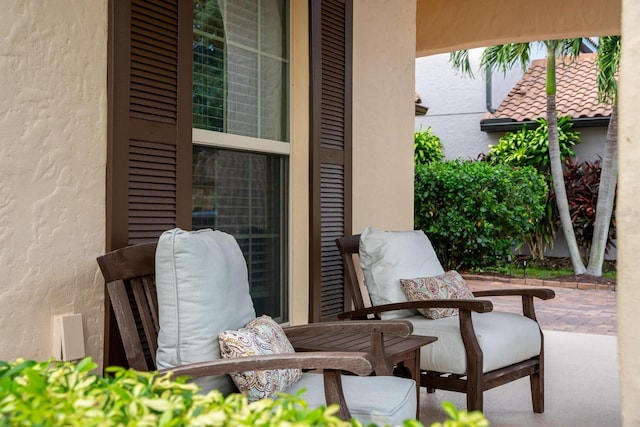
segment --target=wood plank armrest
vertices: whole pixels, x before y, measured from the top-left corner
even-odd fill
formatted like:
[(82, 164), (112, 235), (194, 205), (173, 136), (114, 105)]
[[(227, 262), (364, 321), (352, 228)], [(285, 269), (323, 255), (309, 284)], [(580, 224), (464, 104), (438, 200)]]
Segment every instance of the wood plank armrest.
[(513, 289), (501, 289), (487, 290), (474, 292), (474, 296), (482, 297), (499, 296), (520, 296), (522, 299), (522, 309), (525, 316), (537, 322), (533, 298), (538, 298), (544, 300), (548, 300), (555, 297), (555, 293), (552, 289), (546, 288), (515, 288)]
[(342, 321), (313, 323), (305, 325), (283, 327), (283, 329), (288, 337), (306, 336), (320, 333), (324, 334), (329, 333), (333, 334), (340, 333), (363, 333), (367, 334), (374, 333), (379, 333), (403, 337), (409, 336), (413, 331), (413, 326), (409, 321), (403, 320), (355, 320), (347, 322)]
[(163, 370), (159, 372), (164, 373), (170, 372), (173, 376), (188, 376), (194, 378), (206, 376), (227, 374), (252, 370), (293, 369), (317, 369), (344, 370), (362, 376), (370, 374), (374, 368), (373, 358), (369, 353), (363, 352), (304, 352), (242, 357), (230, 359), (220, 359), (207, 362), (200, 362)]
[(491, 302), (487, 300), (473, 299), (433, 299), (435, 300), (406, 302), (381, 305), (342, 313), (338, 315), (338, 319), (353, 319), (364, 318), (368, 315), (373, 314), (378, 314), (389, 311), (408, 309), (431, 308), (455, 308), (472, 311), (480, 313), (489, 312), (493, 310), (493, 306)]
[(479, 297), (502, 296), (530, 296), (545, 300), (553, 299), (555, 297), (555, 293), (552, 289), (546, 288), (516, 288), (512, 289), (496, 289), (479, 291), (473, 292), (474, 296)]

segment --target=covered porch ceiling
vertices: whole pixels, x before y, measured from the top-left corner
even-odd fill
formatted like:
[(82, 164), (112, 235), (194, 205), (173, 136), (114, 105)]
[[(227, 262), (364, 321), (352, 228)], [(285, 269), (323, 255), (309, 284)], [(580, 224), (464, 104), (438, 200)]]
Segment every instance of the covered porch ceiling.
[(548, 40), (564, 38), (621, 34), (621, 0), (454, 0), (417, 0), (416, 58), (456, 50), (488, 46), (511, 42), (526, 42), (536, 40)]

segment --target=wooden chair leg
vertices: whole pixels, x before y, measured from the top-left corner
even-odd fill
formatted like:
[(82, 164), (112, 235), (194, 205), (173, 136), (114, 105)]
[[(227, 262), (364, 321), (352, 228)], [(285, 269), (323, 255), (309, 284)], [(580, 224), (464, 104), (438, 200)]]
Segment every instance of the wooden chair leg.
[(533, 410), (536, 413), (544, 413), (544, 382), (543, 377), (540, 372), (531, 375), (530, 378), (531, 394), (532, 398)]
[[(476, 382), (477, 383), (470, 386), (468, 386), (472, 383), (468, 383), (467, 392), (467, 410), (472, 411), (476, 410), (483, 411), (483, 390), (480, 383)], [(470, 381), (469, 377), (466, 381)]]
[(530, 382), (532, 401), (533, 411), (536, 413), (544, 413), (544, 337), (541, 331), (541, 349), (539, 357), (539, 365), (537, 371), (530, 376)]

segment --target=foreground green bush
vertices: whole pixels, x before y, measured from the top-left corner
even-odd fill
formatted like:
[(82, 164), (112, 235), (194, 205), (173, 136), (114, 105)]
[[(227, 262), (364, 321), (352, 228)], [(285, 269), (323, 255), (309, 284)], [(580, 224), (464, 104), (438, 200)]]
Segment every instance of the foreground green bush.
[(429, 237), (443, 265), (449, 269), (455, 269), (493, 266), (508, 256), (512, 247), (522, 245), (526, 236), (533, 230), (537, 220), (543, 213), (547, 185), (541, 175), (532, 167), (516, 168), (505, 165), (491, 165), (485, 162), (446, 161), (427, 164), (416, 168), (414, 214), (415, 228), (423, 230)]
[[(187, 384), (184, 377), (173, 381), (166, 375), (128, 370), (121, 368), (107, 368), (112, 376), (102, 377), (90, 373), (96, 366), (88, 357), (76, 365), (69, 362), (39, 362), (20, 360), (12, 362), (0, 362), (0, 426), (212, 426), (362, 426), (357, 420), (343, 421), (335, 415), (338, 409), (337, 405), (310, 409), (300, 397), (283, 394), (276, 400), (265, 399), (251, 403), (242, 394), (232, 394), (226, 397), (215, 390), (205, 395), (197, 393), (199, 389), (196, 384)], [(444, 425), (452, 427), (483, 427), (489, 424), (480, 412), (457, 411), (450, 403), (445, 409), (450, 418)], [(407, 427), (418, 427), (423, 425), (415, 420), (408, 420), (403, 424)]]

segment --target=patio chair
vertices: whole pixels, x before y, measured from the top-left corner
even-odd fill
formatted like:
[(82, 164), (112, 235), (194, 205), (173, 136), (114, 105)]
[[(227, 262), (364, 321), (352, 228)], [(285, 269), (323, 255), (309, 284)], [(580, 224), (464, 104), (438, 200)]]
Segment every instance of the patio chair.
[[(529, 375), (534, 413), (544, 413), (544, 355), (543, 334), (536, 319), (533, 298), (550, 299), (556, 295), (553, 290), (544, 288), (487, 290), (473, 293), (472, 299), (437, 299), (409, 302), (401, 287), (400, 279), (435, 278), (439, 280), (444, 271), (426, 235), (420, 231), (401, 231), (389, 232), (366, 228), (361, 235), (346, 236), (335, 240), (345, 264), (346, 283), (355, 309), (338, 316), (342, 319), (402, 318), (413, 323), (415, 335), (435, 336), (439, 339), (434, 343), (422, 348), (420, 384), (430, 392), (439, 389), (466, 393), (468, 410), (483, 410), (483, 392)], [(523, 314), (495, 312), (491, 302), (481, 298), (504, 295), (521, 297)], [(430, 320), (414, 310), (419, 309), (457, 309), (457, 315)], [(361, 265), (364, 283), (360, 282), (359, 273), (356, 269), (356, 263)]]
[[(245, 260), (234, 238), (218, 231), (204, 230), (189, 232), (176, 229), (164, 233), (157, 243), (145, 243), (119, 249), (98, 257), (98, 263), (106, 282), (107, 291), (116, 319), (129, 367), (143, 371), (155, 370), (170, 371), (176, 376), (189, 375), (206, 390), (217, 389), (225, 394), (238, 391), (228, 374), (267, 370), (269, 379), (275, 378), (286, 369), (316, 370), (322, 374), (304, 372), (295, 384), (278, 384), (285, 392), (294, 394), (304, 388), (303, 397), (311, 407), (335, 403), (340, 405), (339, 416), (344, 419), (355, 418), (366, 424), (371, 423), (396, 425), (416, 414), (416, 386), (413, 380), (391, 376), (368, 376), (376, 366), (373, 354), (362, 352), (317, 352), (274, 354), (278, 349), (253, 356), (221, 359), (218, 336), (222, 331), (243, 332), (242, 326), (256, 320), (250, 295)], [(402, 321), (371, 323), (367, 321), (346, 322), (339, 321), (281, 328), (287, 336), (346, 331), (370, 334), (373, 346), (382, 341), (382, 333), (403, 336), (411, 335), (412, 324)], [(347, 371), (356, 375), (342, 375), (340, 371)]]

